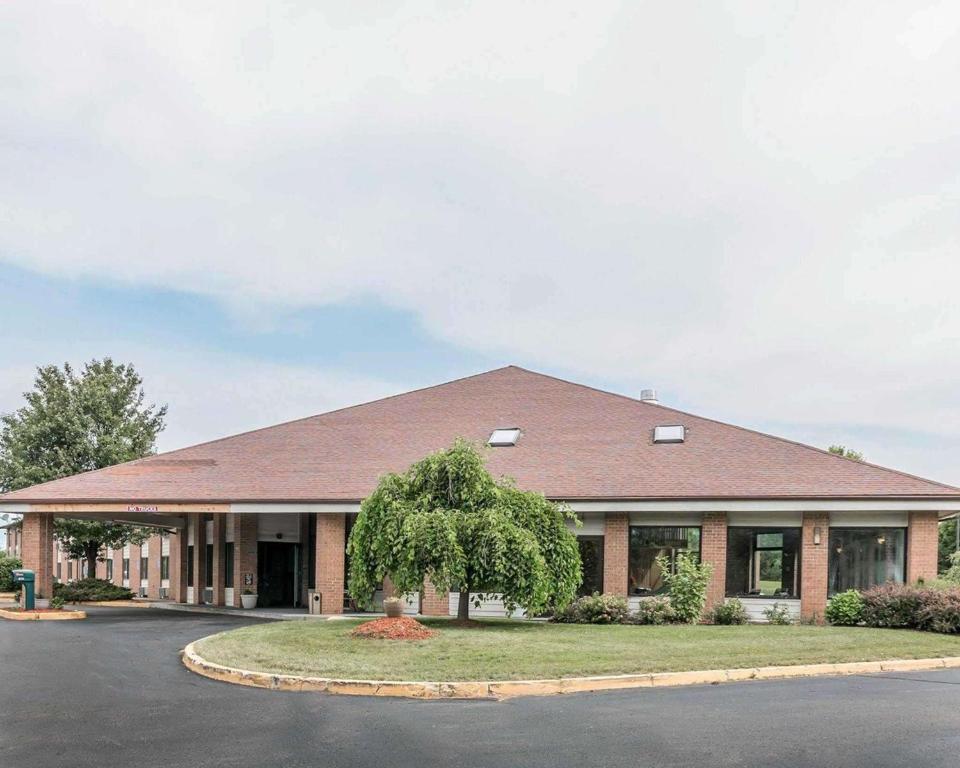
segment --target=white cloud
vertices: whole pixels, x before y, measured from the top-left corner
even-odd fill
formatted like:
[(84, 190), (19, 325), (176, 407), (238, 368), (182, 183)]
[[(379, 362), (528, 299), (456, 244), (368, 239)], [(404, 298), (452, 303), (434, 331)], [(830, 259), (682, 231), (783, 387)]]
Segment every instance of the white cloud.
[(0, 258), (49, 274), (95, 276), (203, 293), (250, 313), (371, 297), (416, 314), (430, 332), (451, 342), (518, 360), (662, 389), (709, 413), (737, 420), (914, 428), (947, 437), (960, 421), (960, 312), (957, 308), (960, 102), (955, 96), (960, 50), (955, 3), (914, 10), (866, 2), (838, 5), (748, 4), (534, 4), (258, 5), (7, 5), (0, 9), (0, 164)]

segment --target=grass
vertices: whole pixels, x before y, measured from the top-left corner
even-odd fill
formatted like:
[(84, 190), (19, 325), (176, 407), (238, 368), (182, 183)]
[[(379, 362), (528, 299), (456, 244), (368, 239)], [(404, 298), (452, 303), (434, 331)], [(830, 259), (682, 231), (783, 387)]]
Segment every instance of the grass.
[(590, 626), (504, 620), (484, 620), (478, 628), (459, 628), (445, 619), (422, 620), (440, 634), (426, 641), (394, 641), (351, 638), (349, 633), (359, 622), (354, 620), (278, 622), (251, 626), (215, 635), (196, 644), (202, 657), (227, 666), (275, 673), (351, 679), (438, 681), (545, 678), (871, 660), (960, 656), (960, 637), (901, 630), (809, 626)]

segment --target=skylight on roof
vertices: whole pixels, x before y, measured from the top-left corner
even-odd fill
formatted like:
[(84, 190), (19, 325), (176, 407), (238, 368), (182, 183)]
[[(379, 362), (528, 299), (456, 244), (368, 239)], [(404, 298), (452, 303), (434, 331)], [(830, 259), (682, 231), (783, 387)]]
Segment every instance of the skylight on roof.
[(682, 425), (663, 425), (655, 427), (653, 439), (654, 443), (683, 443), (685, 439), (685, 427)]
[(503, 429), (495, 429), (491, 434), (488, 441), (488, 445), (492, 447), (511, 447), (516, 445), (521, 433), (520, 428), (507, 428)]

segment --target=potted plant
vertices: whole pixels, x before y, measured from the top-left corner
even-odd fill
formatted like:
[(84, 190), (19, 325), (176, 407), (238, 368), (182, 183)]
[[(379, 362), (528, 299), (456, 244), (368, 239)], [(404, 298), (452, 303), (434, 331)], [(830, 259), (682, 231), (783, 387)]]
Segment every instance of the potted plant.
[(388, 618), (397, 618), (403, 615), (403, 601), (398, 597), (386, 597), (383, 601), (384, 610)]
[(244, 589), (241, 594), (241, 603), (243, 609), (252, 609), (256, 607), (258, 595), (249, 589)]
[(34, 604), (35, 609), (41, 610), (45, 610), (50, 608), (50, 601), (48, 598), (44, 598), (37, 595), (35, 599)]

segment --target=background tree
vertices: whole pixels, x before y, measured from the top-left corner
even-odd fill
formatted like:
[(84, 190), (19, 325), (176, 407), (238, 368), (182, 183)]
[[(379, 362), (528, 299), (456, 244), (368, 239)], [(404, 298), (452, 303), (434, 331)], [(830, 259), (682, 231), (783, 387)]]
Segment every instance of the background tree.
[(938, 550), (938, 572), (943, 572), (951, 567), (951, 556), (957, 551), (957, 529), (958, 519), (956, 517), (943, 521), (939, 525)]
[(401, 593), (419, 590), (428, 579), (440, 590), (459, 589), (458, 620), (469, 619), (470, 593), (500, 594), (508, 611), (520, 607), (535, 614), (570, 603), (582, 578), (577, 540), (565, 522), (574, 515), (540, 494), (518, 490), (509, 480), (495, 480), (486, 469), (483, 456), (473, 445), (459, 439), (452, 448), (430, 455), (401, 474), (384, 475), (375, 491), (362, 504), (347, 546), (350, 564), (349, 591), (360, 604), (368, 604), (378, 584), (387, 576)]
[[(106, 358), (88, 362), (78, 376), (68, 363), (61, 368), (54, 365), (38, 368), (33, 390), (25, 393), (26, 405), (11, 414), (0, 416), (0, 493), (143, 457), (154, 452), (156, 437), (165, 425), (166, 406), (145, 405), (141, 378), (132, 365), (115, 363)], [(55, 534), (70, 556), (87, 559), (89, 576), (94, 574), (98, 555), (105, 546), (118, 547), (130, 542), (137, 543), (145, 538), (145, 532), (138, 527), (77, 520), (55, 520)]]
[(863, 461), (864, 457), (862, 453), (850, 448), (848, 448), (842, 445), (832, 445), (827, 448), (830, 453), (857, 461)]

